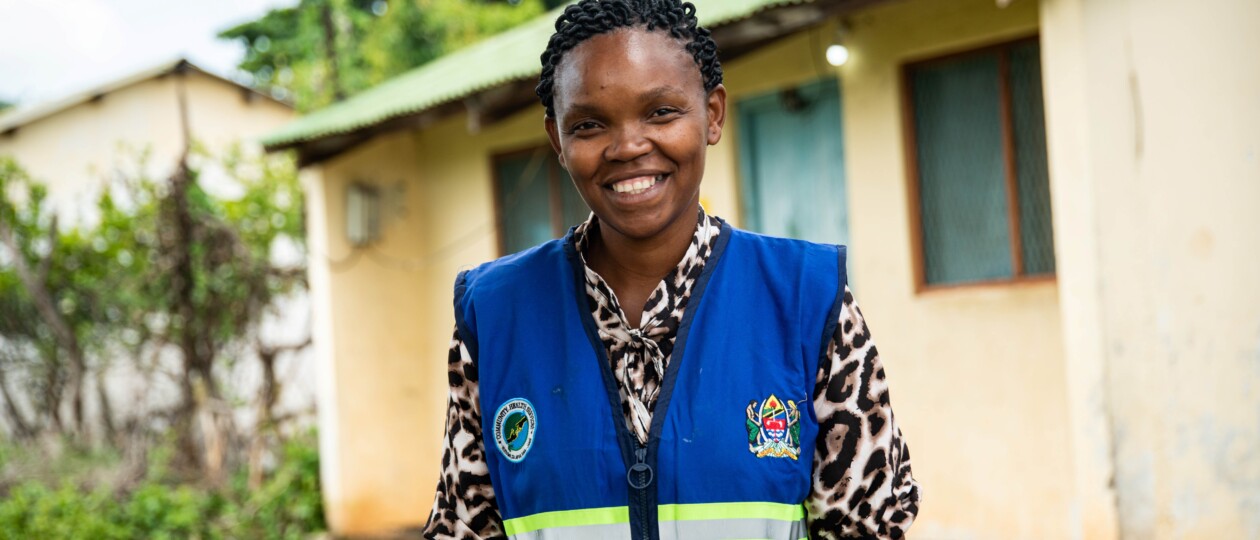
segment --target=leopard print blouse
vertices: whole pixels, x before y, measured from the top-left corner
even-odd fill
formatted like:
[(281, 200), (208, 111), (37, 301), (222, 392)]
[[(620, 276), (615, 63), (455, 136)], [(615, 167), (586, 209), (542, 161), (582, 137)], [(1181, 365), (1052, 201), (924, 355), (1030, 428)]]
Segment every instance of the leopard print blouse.
[[(805, 504), (810, 537), (816, 540), (848, 538), (902, 538), (919, 510), (920, 490), (911, 473), (910, 454), (893, 416), (884, 369), (867, 327), (850, 291), (846, 286), (836, 329), (817, 374), (812, 404), (820, 426), (813, 461), (812, 491)], [(608, 351), (628, 428), (644, 443), (656, 400), (688, 299), (720, 233), (722, 219), (704, 214), (703, 208), (691, 245), (675, 271), (661, 281), (646, 302), (639, 328), (630, 328), (613, 292), (599, 275), (586, 265), (586, 288), (600, 339)], [(477, 368), (456, 332), (451, 343), (448, 364), (450, 391), (441, 475), (424, 537), (434, 539), (486, 540), (506, 538), (485, 459), (486, 448), (481, 434)], [(584, 254), (591, 234), (597, 232), (598, 222), (593, 215), (574, 231), (579, 254)]]

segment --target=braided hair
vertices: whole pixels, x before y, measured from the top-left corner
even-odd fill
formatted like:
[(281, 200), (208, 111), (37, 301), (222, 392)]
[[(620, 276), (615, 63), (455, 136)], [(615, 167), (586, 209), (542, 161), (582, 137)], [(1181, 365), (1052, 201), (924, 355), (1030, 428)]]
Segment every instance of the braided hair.
[(565, 9), (555, 23), (555, 31), (541, 57), (542, 70), (536, 91), (545, 109), (547, 118), (555, 118), (554, 99), (555, 72), (565, 53), (591, 37), (617, 29), (644, 26), (649, 31), (664, 29), (674, 38), (685, 42), (685, 48), (692, 56), (700, 70), (706, 92), (721, 84), (723, 75), (717, 53), (717, 47), (708, 29), (699, 26), (694, 4), (678, 0), (582, 0)]

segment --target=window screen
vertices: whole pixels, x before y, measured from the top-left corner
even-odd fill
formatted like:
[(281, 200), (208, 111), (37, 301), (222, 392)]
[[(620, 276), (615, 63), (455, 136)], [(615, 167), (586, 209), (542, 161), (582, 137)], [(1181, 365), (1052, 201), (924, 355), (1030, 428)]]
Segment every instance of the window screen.
[(1054, 266), (1038, 43), (1023, 41), (995, 48), (911, 65), (906, 69), (914, 139), (912, 155), (915, 162), (924, 282), (930, 285), (1010, 279), (1028, 275), (1053, 274)]
[(1015, 160), (1017, 168), (1021, 240), (1024, 272), (1031, 275), (1054, 273), (1055, 269), (1048, 174), (1039, 46), (1034, 42), (1027, 42), (1010, 47), (1010, 78), (1014, 134)]

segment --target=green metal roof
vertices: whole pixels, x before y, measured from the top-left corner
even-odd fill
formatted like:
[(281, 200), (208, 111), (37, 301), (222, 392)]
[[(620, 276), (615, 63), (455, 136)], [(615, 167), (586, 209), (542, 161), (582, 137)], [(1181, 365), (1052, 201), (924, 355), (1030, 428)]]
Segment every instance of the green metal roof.
[[(562, 7), (510, 30), (439, 58), (341, 102), (308, 114), (263, 138), (266, 147), (282, 147), (351, 132), (395, 118), (419, 113), (431, 108), (502, 84), (536, 77), (541, 71), (540, 56), (554, 30), (554, 22)], [(700, 24), (713, 27), (739, 20), (774, 6), (808, 3), (813, 0), (689, 0), (696, 6)]]

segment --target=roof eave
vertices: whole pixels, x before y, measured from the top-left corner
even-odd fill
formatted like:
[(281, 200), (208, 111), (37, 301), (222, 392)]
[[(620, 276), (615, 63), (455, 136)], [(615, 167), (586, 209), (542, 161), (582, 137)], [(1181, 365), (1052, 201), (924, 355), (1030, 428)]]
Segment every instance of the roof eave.
[[(469, 113), (470, 131), (475, 131), (522, 110), (536, 102), (533, 90), (538, 74), (533, 73), (527, 77), (514, 79), (433, 105), (418, 111), (404, 111), (355, 128), (308, 137), (275, 137), (263, 140), (264, 149), (271, 152), (293, 149), (297, 151), (299, 163), (304, 166), (318, 163), (334, 157), (378, 135), (402, 129), (423, 129), (448, 116), (462, 112)], [(800, 0), (770, 6), (712, 25), (711, 30), (721, 52), (723, 62), (728, 62), (780, 38), (824, 23), (830, 18), (891, 0)]]
[(129, 74), (119, 78), (84, 89), (54, 100), (34, 105), (28, 108), (19, 107), (0, 115), (0, 133), (9, 133), (18, 131), (23, 127), (84, 103), (100, 100), (109, 94), (120, 91), (145, 81), (159, 78), (172, 74), (194, 71), (281, 105), (292, 109), (291, 104), (197, 66), (185, 58), (175, 58)]

